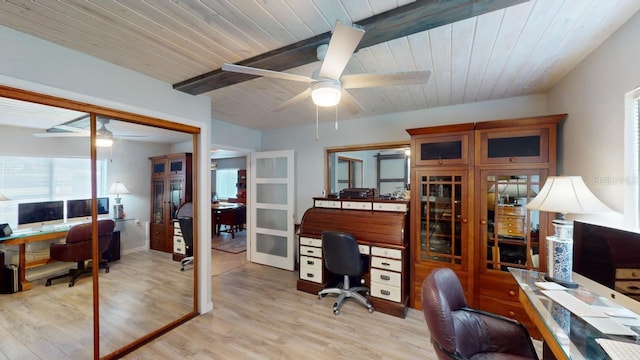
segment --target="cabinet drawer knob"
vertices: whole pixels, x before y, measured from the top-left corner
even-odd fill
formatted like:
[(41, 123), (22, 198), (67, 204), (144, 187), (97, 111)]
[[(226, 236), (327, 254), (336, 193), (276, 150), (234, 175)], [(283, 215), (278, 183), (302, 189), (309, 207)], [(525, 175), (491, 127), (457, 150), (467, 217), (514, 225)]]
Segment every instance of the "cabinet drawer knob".
[(481, 219), (480, 224), (485, 225), (487, 224), (487, 221), (486, 220), (482, 220)]
[(513, 157), (511, 157), (510, 159), (509, 157), (509, 162), (514, 163), (518, 160), (517, 159)]
[(437, 164), (440, 165), (441, 165), (445, 162), (444, 161), (439, 159), (438, 161), (437, 159)]
[(386, 290), (382, 290), (380, 291), (382, 295), (386, 295), (387, 296), (391, 294), (390, 291)]
[(308, 260), (307, 263), (309, 265), (314, 265), (314, 261), (312, 261)]
[(511, 290), (507, 293), (511, 296), (515, 296), (515, 291)]
[(508, 313), (510, 317), (514, 317), (515, 316), (515, 312), (513, 311), (509, 311), (509, 313)]
[(307, 277), (312, 278), (314, 277), (314, 274), (312, 273), (307, 273)]
[(391, 279), (390, 276), (386, 275), (380, 275), (380, 279), (382, 280), (386, 280), (387, 281)]
[(381, 265), (386, 266), (390, 266), (391, 264), (387, 262), (382, 262)]

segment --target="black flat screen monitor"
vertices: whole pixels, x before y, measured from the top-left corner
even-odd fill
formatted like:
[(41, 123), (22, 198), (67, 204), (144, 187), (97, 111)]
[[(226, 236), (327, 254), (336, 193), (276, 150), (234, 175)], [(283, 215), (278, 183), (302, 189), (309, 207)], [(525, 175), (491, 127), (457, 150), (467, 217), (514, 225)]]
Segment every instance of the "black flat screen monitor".
[[(67, 212), (67, 216), (66, 214), (67, 221), (86, 221), (91, 220), (92, 212), (92, 199), (74, 199), (72, 200), (67, 200), (66, 204)], [(101, 197), (97, 198), (98, 204), (98, 215), (104, 215), (109, 213), (109, 197)]]
[(50, 201), (42, 202), (22, 203), (18, 204), (18, 228), (24, 228), (41, 227), (46, 225), (59, 224), (64, 222), (64, 201), (60, 200), (61, 201)]

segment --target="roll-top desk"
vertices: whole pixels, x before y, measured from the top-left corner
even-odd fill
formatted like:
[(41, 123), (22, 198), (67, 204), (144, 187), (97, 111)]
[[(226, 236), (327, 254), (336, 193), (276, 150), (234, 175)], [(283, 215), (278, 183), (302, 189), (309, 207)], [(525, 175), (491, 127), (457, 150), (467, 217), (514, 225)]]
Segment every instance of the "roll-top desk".
[(353, 235), (358, 241), (361, 254), (369, 258), (369, 271), (364, 274), (365, 285), (370, 288), (369, 300), (377, 311), (404, 318), (408, 307), (409, 293), (409, 256), (408, 239), (409, 235), (408, 202), (391, 200), (359, 200), (355, 199), (343, 200), (323, 198), (314, 198), (314, 206), (306, 211), (300, 224), (299, 239), (300, 268), (297, 290), (315, 294), (340, 277), (333, 276), (324, 266), (322, 255), (322, 247), (321, 233), (326, 230), (347, 232)]

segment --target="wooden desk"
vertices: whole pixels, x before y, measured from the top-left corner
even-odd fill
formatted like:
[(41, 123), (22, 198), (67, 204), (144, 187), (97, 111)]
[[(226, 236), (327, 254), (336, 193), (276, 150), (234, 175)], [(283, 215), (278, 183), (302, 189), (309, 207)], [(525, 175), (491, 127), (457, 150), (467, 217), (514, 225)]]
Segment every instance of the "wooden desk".
[(20, 282), (22, 287), (22, 291), (30, 290), (32, 286), (30, 282), (26, 280), (26, 269), (46, 264), (50, 262), (50, 259), (43, 259), (27, 263), (26, 258), (26, 244), (37, 242), (64, 238), (70, 226), (64, 226), (47, 230), (24, 233), (17, 233), (5, 238), (0, 238), (0, 243), (10, 246), (18, 246), (19, 250), (19, 270)]
[(213, 235), (219, 235), (219, 229), (217, 220), (222, 212), (229, 211), (237, 208), (245, 204), (239, 203), (233, 203), (221, 202), (219, 203), (215, 203), (211, 204), (211, 227), (212, 225), (211, 231)]
[[(601, 333), (583, 320), (571, 313), (542, 294), (534, 282), (543, 281), (543, 273), (521, 269), (510, 268), (509, 270), (520, 287), (519, 298), (525, 310), (542, 335), (544, 341), (543, 354), (543, 359), (569, 359), (573, 360), (594, 359), (608, 359), (602, 349), (595, 342), (595, 338), (621, 338), (616, 336)], [(608, 289), (586, 278), (574, 273), (573, 280), (581, 286), (576, 290), (567, 290), (581, 299), (590, 299), (586, 301), (592, 305), (622, 308), (627, 305), (622, 294), (618, 293), (612, 296), (613, 290)], [(640, 340), (640, 334), (636, 328), (631, 327), (637, 334), (635, 338)], [(638, 313), (637, 309), (629, 307), (629, 309)], [(624, 336), (623, 338), (631, 339), (632, 337)]]

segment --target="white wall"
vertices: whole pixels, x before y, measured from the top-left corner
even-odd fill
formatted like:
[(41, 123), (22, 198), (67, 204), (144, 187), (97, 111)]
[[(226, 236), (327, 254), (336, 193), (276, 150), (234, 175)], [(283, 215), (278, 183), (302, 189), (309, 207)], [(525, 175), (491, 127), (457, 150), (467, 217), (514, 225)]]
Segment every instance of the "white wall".
[[(555, 86), (548, 94), (549, 111), (553, 113), (567, 112), (569, 116), (563, 125), (559, 148), (560, 174), (582, 176), (588, 186), (597, 197), (617, 212), (623, 212), (625, 195), (624, 174), (624, 97), (626, 93), (640, 86), (640, 47), (637, 39), (640, 32), (640, 13), (637, 13), (622, 27)], [(578, 218), (611, 226), (625, 227), (621, 214), (581, 216)]]
[[(198, 151), (202, 154), (208, 154), (210, 145), (210, 123), (211, 103), (209, 98), (204, 96), (193, 96), (173, 90), (171, 84), (162, 82), (64, 47), (0, 26), (0, 85), (12, 87), (154, 117), (195, 126), (201, 129), (198, 142), (199, 146)], [(210, 258), (210, 216), (204, 216), (199, 223), (199, 232), (200, 254), (198, 288), (199, 312), (212, 310), (210, 278), (211, 269)], [(209, 214), (210, 210), (209, 196), (210, 192), (209, 169), (209, 156), (200, 156), (198, 165), (198, 174), (200, 214)]]
[(300, 221), (305, 210), (312, 206), (312, 197), (320, 196), (324, 186), (324, 153), (326, 147), (398, 141), (405, 141), (409, 143), (410, 137), (405, 129), (448, 124), (474, 122), (548, 114), (545, 94), (507, 99), (442, 107), (410, 112), (391, 114), (339, 122), (339, 130), (334, 130), (334, 123), (320, 123), (319, 141), (315, 141), (315, 125), (267, 131), (262, 134), (262, 149), (266, 151), (272, 150), (293, 149), (295, 153), (295, 182), (296, 216), (294, 221)]

